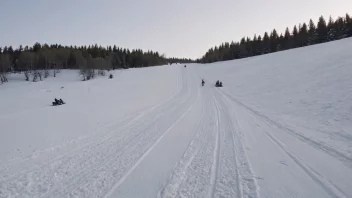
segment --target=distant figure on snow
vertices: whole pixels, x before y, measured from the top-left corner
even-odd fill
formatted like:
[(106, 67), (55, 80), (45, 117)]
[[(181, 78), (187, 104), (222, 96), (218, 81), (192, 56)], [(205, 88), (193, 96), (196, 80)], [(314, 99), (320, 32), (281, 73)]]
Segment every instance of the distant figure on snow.
[(61, 99), (59, 99), (59, 100), (55, 98), (54, 101), (53, 103), (52, 101), (52, 105), (55, 106), (65, 104), (63, 100)]
[(215, 86), (218, 87), (222, 87), (222, 82), (218, 80), (218, 82), (217, 80)]

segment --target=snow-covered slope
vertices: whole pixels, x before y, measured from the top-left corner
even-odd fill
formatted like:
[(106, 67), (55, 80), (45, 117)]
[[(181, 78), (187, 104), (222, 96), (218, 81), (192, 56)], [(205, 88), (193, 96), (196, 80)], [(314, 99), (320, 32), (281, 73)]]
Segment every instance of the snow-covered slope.
[[(85, 82), (78, 81), (77, 71), (62, 71), (57, 78), (49, 78), (42, 82), (32, 83), (22, 81), (23, 76), (11, 75), (8, 83), (0, 86), (0, 197), (271, 197), (352, 197), (350, 182), (352, 175), (352, 56), (352, 38), (339, 41), (245, 59), (204, 65), (192, 64), (185, 68), (181, 65), (113, 71), (115, 78), (110, 80), (104, 77)], [(55, 97), (64, 99), (68, 104), (56, 107), (49, 106)], [(223, 82), (224, 88), (216, 88), (212, 85), (217, 79)], [(201, 77), (206, 81), (205, 87), (200, 86)]]

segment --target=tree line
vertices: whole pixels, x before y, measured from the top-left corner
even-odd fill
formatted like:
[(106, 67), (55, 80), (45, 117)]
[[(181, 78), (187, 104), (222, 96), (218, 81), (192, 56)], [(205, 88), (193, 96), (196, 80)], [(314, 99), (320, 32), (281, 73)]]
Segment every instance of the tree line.
[(263, 36), (254, 35), (253, 39), (247, 37), (243, 37), (240, 42), (222, 43), (220, 46), (216, 46), (208, 50), (204, 56), (196, 61), (200, 63), (207, 63), (237, 59), (271, 53), (290, 49), (327, 42), (352, 36), (352, 19), (347, 13), (344, 17), (340, 17), (336, 20), (333, 20), (331, 16), (327, 23), (322, 15), (319, 19), (316, 26), (312, 19), (307, 23), (299, 24), (298, 28), (295, 24), (291, 32), (287, 27), (284, 34), (279, 35), (275, 29), (269, 33), (265, 32)]
[(153, 51), (144, 51), (140, 49), (131, 50), (124, 48), (120, 48), (115, 45), (111, 46), (103, 47), (96, 44), (87, 46), (64, 46), (57, 44), (50, 45), (46, 44), (35, 43), (33, 46), (27, 46), (23, 47), (21, 44), (16, 50), (11, 46), (0, 47), (0, 79), (1, 83), (7, 82), (7, 75), (11, 72), (20, 72), (24, 74), (25, 80), (30, 81), (42, 80), (51, 75), (55, 77), (60, 70), (61, 69), (79, 69), (84, 81), (94, 78), (95, 74), (105, 75), (105, 70), (122, 69), (163, 65), (170, 63), (175, 63), (194, 62), (190, 59), (166, 58), (165, 56)]

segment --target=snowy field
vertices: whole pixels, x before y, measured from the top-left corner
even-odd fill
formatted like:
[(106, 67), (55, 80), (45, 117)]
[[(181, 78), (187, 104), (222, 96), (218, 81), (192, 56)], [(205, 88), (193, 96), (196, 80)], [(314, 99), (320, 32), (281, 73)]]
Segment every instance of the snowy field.
[[(208, 197), (253, 198), (298, 197), (303, 198), (352, 197), (351, 179), (352, 175), (352, 38), (334, 42), (245, 59), (204, 65), (190, 64), (185, 68), (179, 65), (113, 71), (114, 79), (103, 77), (81, 83), (77, 71), (63, 70), (56, 79), (52, 77), (36, 83), (25, 82), (23, 75), (10, 75), (8, 83), (0, 85), (0, 197), (160, 197)], [(52, 107), (51, 103), (55, 97), (68, 102), (62, 106)], [(216, 89), (213, 85), (216, 80), (222, 80), (224, 87)], [(206, 82), (204, 88), (200, 84), (202, 77)]]

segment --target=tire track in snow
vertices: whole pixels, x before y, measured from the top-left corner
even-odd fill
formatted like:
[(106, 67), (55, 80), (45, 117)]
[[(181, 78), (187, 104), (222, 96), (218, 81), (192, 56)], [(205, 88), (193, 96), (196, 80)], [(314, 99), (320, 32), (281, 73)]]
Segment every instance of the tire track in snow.
[(214, 159), (213, 162), (211, 174), (211, 186), (209, 193), (209, 197), (214, 197), (215, 190), (216, 186), (217, 178), (219, 174), (219, 164), (220, 160), (219, 159), (221, 154), (220, 147), (220, 137), (221, 139), (220, 130), (220, 113), (218, 103), (215, 98), (216, 97), (213, 97), (215, 109), (216, 109), (216, 113), (217, 121), (216, 120), (217, 133), (215, 142), (215, 149), (213, 159)]
[(217, 121), (215, 116), (214, 102), (211, 97), (208, 96), (202, 97), (205, 98), (205, 113), (201, 123), (200, 127), (196, 133), (194, 138), (189, 145), (183, 156), (174, 169), (168, 181), (163, 188), (159, 190), (158, 197), (192, 197), (196, 196), (201, 197), (205, 197), (210, 194), (213, 187), (211, 183), (212, 177), (214, 170), (214, 158), (217, 154), (216, 147), (217, 128), (216, 123)]
[[(0, 180), (0, 184), (8, 181), (21, 174), (23, 174), (32, 170), (37, 169), (48, 164), (53, 163), (84, 148), (90, 147), (93, 142), (97, 143), (97, 140), (93, 138), (99, 138), (100, 143), (105, 141), (105, 140), (110, 138), (111, 136), (116, 130), (110, 131), (106, 134), (104, 134), (100, 137), (96, 137), (97, 134), (80, 139), (73, 140), (58, 146), (52, 147), (47, 148), (36, 152), (47, 154), (48, 152), (52, 152), (56, 150), (63, 149), (69, 149), (68, 151), (53, 158), (49, 156), (42, 156), (45, 157), (50, 157), (50, 160), (40, 161), (33, 167), (33, 161), (40, 160), (40, 154), (34, 154), (34, 156), (25, 158), (20, 161), (17, 161), (13, 163), (6, 164), (0, 171), (0, 175), (4, 176)], [(140, 111), (139, 114), (134, 114), (130, 116), (136, 115), (135, 118), (129, 117), (116, 124), (123, 123), (118, 129), (123, 129), (135, 121), (140, 117), (142, 113)], [(82, 144), (71, 149), (67, 148), (71, 144)], [(16, 173), (17, 168), (14, 170), (11, 169), (18, 166), (22, 166), (20, 171)], [(122, 122), (126, 121), (126, 123)]]
[[(98, 140), (103, 141), (111, 137), (117, 130), (115, 128), (114, 130), (108, 129), (105, 134), (98, 134), (102, 131), (108, 128), (118, 126), (118, 131), (130, 125), (137, 120), (143, 115), (146, 110), (141, 110), (128, 115), (124, 118), (113, 124), (111, 124), (96, 132), (89, 136), (80, 137), (76, 139), (66, 142), (62, 144), (47, 148), (36, 151), (35, 153), (28, 157), (16, 159), (9, 161), (5, 164), (3, 164), (0, 170), (0, 175), (3, 175), (3, 178), (0, 179), (0, 182), (3, 182), (14, 177), (20, 173), (34, 169), (31, 166), (34, 161), (39, 161), (35, 166), (44, 165), (53, 162), (74, 152), (84, 148), (90, 145), (94, 142), (97, 142), (97, 138)], [(51, 153), (57, 151), (63, 150), (68, 149), (67, 151), (49, 160), (42, 161), (40, 158), (51, 157), (49, 156), (45, 156)], [(9, 172), (14, 172), (13, 168), (19, 166), (29, 166), (24, 168), (20, 172), (12, 173)], [(74, 148), (69, 148), (71, 144)]]
[[(265, 130), (262, 130), (265, 134), (271, 141), (273, 143), (278, 147), (295, 163), (306, 173), (308, 177), (309, 177), (316, 183), (328, 194), (332, 197), (337, 197), (335, 198), (342, 197), (347, 197), (344, 193), (344, 192), (339, 189), (333, 184), (329, 181), (323, 177), (316, 171), (312, 168), (306, 164), (298, 157), (292, 152), (288, 149), (288, 147), (273, 135), (269, 133)], [(254, 121), (253, 122), (260, 128), (261, 128), (259, 124)]]
[(238, 166), (236, 160), (235, 151), (232, 139), (231, 128), (229, 126), (228, 117), (224, 113), (224, 105), (220, 103), (218, 99), (214, 96), (216, 103), (218, 114), (219, 124), (220, 122), (219, 129), (222, 138), (220, 139), (221, 143), (219, 165), (216, 183), (214, 186), (213, 193), (211, 197), (237, 197), (242, 198), (239, 176)]
[(204, 126), (201, 126), (196, 133), (195, 137), (191, 142), (184, 155), (175, 168), (165, 186), (159, 190), (158, 197), (237, 197), (248, 197), (259, 198), (259, 187), (253, 174), (247, 156), (238, 136), (232, 124), (232, 118), (227, 110), (228, 106), (220, 99), (215, 95), (208, 96), (211, 105), (207, 105), (211, 109), (206, 111), (206, 119), (202, 122)]
[[(206, 134), (202, 131), (205, 131), (206, 126), (205, 123), (206, 122), (209, 115), (209, 105), (202, 100), (203, 105), (202, 106), (202, 110), (200, 122), (194, 135), (188, 146), (181, 159), (174, 168), (171, 175), (170, 176), (163, 188), (160, 189), (157, 195), (158, 198), (171, 197), (175, 197), (180, 184), (182, 183), (185, 177), (186, 173), (185, 171), (192, 161), (195, 155), (198, 151), (200, 149), (198, 145), (202, 144), (203, 138)], [(204, 98), (204, 96), (200, 97)]]
[(318, 142), (307, 137), (302, 134), (291, 129), (277, 122), (276, 122), (268, 117), (256, 111), (239, 101), (229, 94), (223, 91), (220, 91), (225, 95), (231, 100), (237, 104), (243, 107), (257, 116), (271, 125), (273, 125), (279, 128), (284, 131), (288, 132), (290, 135), (316, 149), (328, 154), (336, 159), (340, 161), (347, 167), (352, 169), (352, 158), (335, 149), (328, 146), (323, 143), (319, 142)]
[[(160, 140), (171, 130), (173, 126), (179, 122), (188, 112), (192, 109), (193, 105), (191, 105), (176, 121), (172, 123), (172, 124), (157, 140), (138, 160), (132, 167), (132, 168), (128, 170), (128, 172), (124, 175), (122, 177), (113, 187), (106, 195), (106, 197), (110, 196), (126, 179), (135, 169), (145, 158), (155, 147)], [(197, 97), (198, 99), (199, 91), (198, 93)]]
[(229, 99), (233, 101), (243, 107), (257, 119), (252, 119), (252, 123), (253, 121), (264, 133), (271, 141), (271, 142), (284, 152), (302, 171), (306, 173), (306, 175), (310, 178), (326, 192), (329, 196), (334, 197), (347, 197), (346, 194), (333, 184), (327, 179), (326, 179), (322, 176), (316, 171), (308, 165), (306, 164), (298, 157), (291, 151), (288, 148), (288, 147), (272, 134), (267, 132), (266, 130), (263, 130), (257, 120), (264, 123), (265, 124), (269, 127), (274, 127), (278, 129), (282, 130), (282, 128), (273, 123), (275, 121), (269, 122), (266, 120), (270, 118), (263, 117), (261, 114), (258, 114), (254, 111), (248, 108), (242, 104), (232, 98), (226, 94), (224, 96)]
[(253, 198), (260, 198), (259, 186), (253, 172), (245, 150), (242, 143), (241, 136), (241, 132), (235, 116), (230, 112), (234, 112), (230, 105), (224, 101), (224, 99), (220, 93), (216, 92), (215, 97), (218, 103), (220, 108), (221, 119), (221, 126), (223, 126), (221, 130), (223, 134), (224, 138), (223, 148), (221, 149), (222, 153), (220, 161), (221, 166), (220, 167), (221, 169), (216, 188), (215, 197), (230, 197)]

